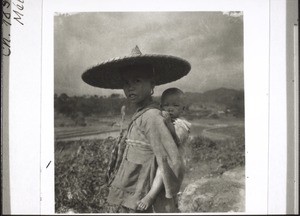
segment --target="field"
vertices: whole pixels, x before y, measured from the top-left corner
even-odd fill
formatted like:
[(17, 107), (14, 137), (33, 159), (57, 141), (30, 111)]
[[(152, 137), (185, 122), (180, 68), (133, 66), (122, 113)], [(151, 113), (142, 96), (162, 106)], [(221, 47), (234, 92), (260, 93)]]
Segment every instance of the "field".
[[(244, 210), (244, 171), (245, 163), (244, 120), (240, 118), (228, 117), (224, 117), (216, 119), (209, 118), (197, 119), (188, 119), (192, 124), (191, 136), (187, 145), (187, 163), (185, 177), (182, 187), (179, 194), (179, 209), (183, 212), (240, 212)], [(85, 127), (64, 126), (55, 128), (55, 209), (57, 213), (75, 212), (84, 213), (96, 213), (115, 212), (115, 208), (106, 203), (106, 198), (108, 191), (105, 181), (105, 173), (112, 145), (120, 128), (119, 120), (118, 116), (113, 118), (89, 119)]]

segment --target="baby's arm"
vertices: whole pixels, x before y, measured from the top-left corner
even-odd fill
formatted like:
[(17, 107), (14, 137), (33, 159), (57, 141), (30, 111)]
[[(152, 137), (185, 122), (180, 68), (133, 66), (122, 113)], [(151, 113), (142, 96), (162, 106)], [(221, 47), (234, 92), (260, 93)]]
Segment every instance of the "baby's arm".
[[(173, 138), (171, 133), (167, 126), (164, 118), (161, 114), (161, 111), (153, 109), (144, 113), (144, 123), (145, 121), (144, 130), (145, 134), (150, 143), (158, 165), (159, 169), (156, 170), (157, 173), (153, 179), (153, 183), (148, 194), (144, 197), (148, 196), (147, 198), (152, 196), (152, 203), (157, 199), (158, 193), (165, 189), (165, 198), (170, 198), (174, 197), (178, 193), (181, 183), (183, 175), (183, 165), (181, 159), (179, 150), (177, 145)], [(137, 202), (140, 203), (141, 201)]]
[(146, 196), (138, 202), (138, 210), (145, 210), (149, 208), (153, 203), (156, 197), (163, 187), (163, 182), (162, 178), (161, 171), (158, 167), (156, 173), (154, 180), (150, 190)]

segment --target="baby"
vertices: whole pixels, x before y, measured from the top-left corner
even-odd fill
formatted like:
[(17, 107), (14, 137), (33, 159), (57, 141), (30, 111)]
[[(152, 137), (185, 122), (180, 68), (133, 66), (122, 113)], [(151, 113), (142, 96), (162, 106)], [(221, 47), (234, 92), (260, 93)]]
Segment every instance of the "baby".
[(176, 88), (170, 88), (166, 90), (162, 93), (161, 100), (161, 108), (169, 114), (171, 120), (174, 125), (176, 134), (178, 137), (181, 144), (182, 145), (184, 145), (188, 138), (190, 130), (191, 125), (192, 124), (187, 121), (181, 118), (179, 118), (180, 116), (183, 112), (185, 108), (184, 101), (184, 94), (180, 89)]
[[(162, 114), (166, 119), (166, 124), (172, 124), (173, 128), (177, 136), (177, 140), (178, 146), (180, 153), (183, 158), (185, 157), (185, 144), (189, 136), (191, 124), (187, 121), (179, 117), (183, 112), (185, 108), (184, 103), (184, 93), (180, 89), (176, 88), (169, 88), (162, 93), (161, 100), (161, 109), (163, 110)], [(157, 169), (156, 175), (153, 182), (152, 186), (150, 190), (146, 196), (138, 202), (138, 210), (145, 210), (151, 206), (155, 200), (156, 197), (160, 191), (163, 187), (163, 183), (160, 169)], [(172, 131), (172, 127), (167, 127)]]

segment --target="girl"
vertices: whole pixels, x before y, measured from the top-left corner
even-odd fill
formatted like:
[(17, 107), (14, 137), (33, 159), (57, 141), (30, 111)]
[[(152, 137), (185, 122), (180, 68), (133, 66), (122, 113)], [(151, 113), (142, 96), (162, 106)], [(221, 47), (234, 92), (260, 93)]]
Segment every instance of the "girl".
[(150, 191), (158, 169), (160, 172), (162, 187), (158, 194), (154, 197), (153, 208), (151, 206), (142, 212), (176, 212), (176, 195), (180, 188), (183, 176), (184, 169), (181, 156), (172, 135), (166, 125), (160, 110), (153, 102), (152, 98), (153, 90), (155, 86), (176, 80), (187, 74), (190, 70), (190, 64), (186, 61), (177, 57), (161, 55), (142, 55), (138, 48), (132, 50), (132, 55), (128, 57), (114, 59), (103, 63), (86, 71), (82, 76), (83, 80), (91, 85), (104, 88), (123, 89), (126, 96), (136, 107), (136, 111), (129, 126), (126, 138), (126, 145), (121, 164), (111, 185), (107, 200), (109, 204), (119, 205), (123, 212), (125, 207), (125, 212), (138, 212), (137, 208), (138, 202)]

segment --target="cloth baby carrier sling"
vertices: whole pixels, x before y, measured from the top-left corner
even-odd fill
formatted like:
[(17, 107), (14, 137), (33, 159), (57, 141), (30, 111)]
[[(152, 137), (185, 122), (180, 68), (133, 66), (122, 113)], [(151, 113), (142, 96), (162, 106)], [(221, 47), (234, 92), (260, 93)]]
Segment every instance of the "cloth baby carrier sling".
[[(147, 111), (150, 109), (159, 109), (154, 107), (149, 107), (147, 108), (146, 108), (133, 118), (129, 125), (128, 124), (127, 130), (122, 130), (119, 136), (113, 145), (112, 151), (110, 156), (110, 160), (108, 166), (106, 174), (106, 182), (109, 186), (113, 181), (119, 168), (123, 158), (124, 151), (126, 147), (126, 141), (127, 135), (134, 121)], [(162, 115), (164, 117), (165, 121), (164, 121), (172, 136), (177, 146), (179, 145), (179, 139), (176, 134), (174, 126), (170, 120), (169, 117)]]

